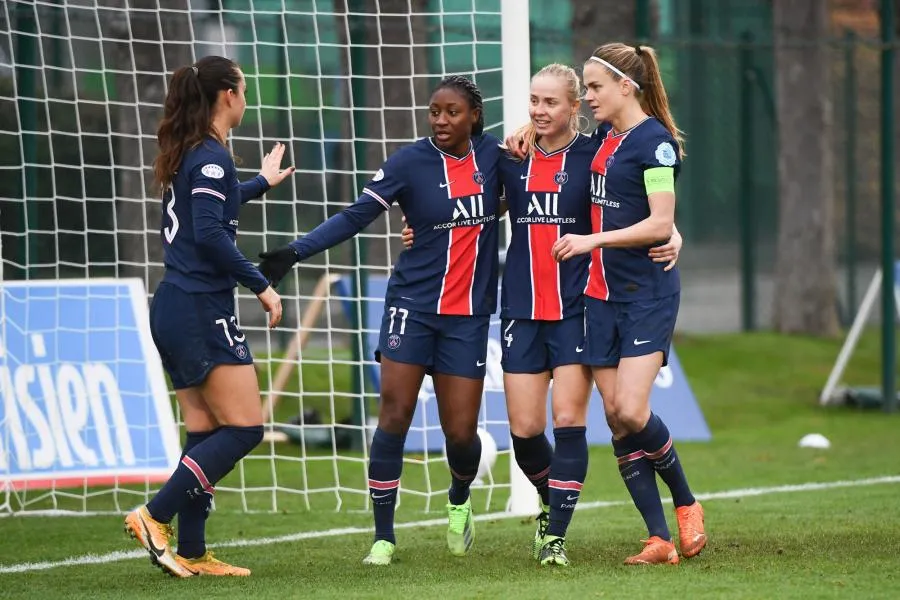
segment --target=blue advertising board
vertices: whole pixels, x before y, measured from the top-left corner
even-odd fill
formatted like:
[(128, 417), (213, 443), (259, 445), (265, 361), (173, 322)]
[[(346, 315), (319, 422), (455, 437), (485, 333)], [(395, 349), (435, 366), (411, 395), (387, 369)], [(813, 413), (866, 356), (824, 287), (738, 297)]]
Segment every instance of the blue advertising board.
[[(651, 394), (651, 407), (666, 423), (674, 439), (680, 441), (707, 441), (712, 437), (673, 348), (669, 355), (669, 364), (660, 370)], [(480, 425), (492, 435), (500, 450), (508, 449), (510, 441), (503, 386), (501, 359), (502, 354), (499, 316), (492, 317), (487, 354), (487, 372)], [(419, 401), (406, 442), (406, 452), (440, 452), (444, 443), (431, 378), (426, 376), (419, 395)], [(382, 277), (370, 277), (367, 282), (367, 297), (363, 302), (363, 311), (366, 352), (364, 360), (369, 361), (367, 374), (377, 389), (380, 382), (378, 365), (373, 362), (384, 305), (387, 279)], [(601, 397), (594, 387), (589, 405), (587, 434), (589, 444), (610, 444), (611, 434), (605, 420)], [(345, 278), (338, 282), (339, 294), (350, 297), (350, 282)], [(548, 417), (547, 434), (552, 441), (552, 420)], [(352, 310), (352, 303), (346, 302), (345, 306), (348, 311)], [(550, 404), (550, 394), (548, 394), (548, 412)]]
[(0, 487), (48, 487), (166, 479), (175, 467), (180, 454), (178, 436), (161, 363), (151, 339), (145, 289), (139, 279), (96, 279), (4, 282), (0, 291)]

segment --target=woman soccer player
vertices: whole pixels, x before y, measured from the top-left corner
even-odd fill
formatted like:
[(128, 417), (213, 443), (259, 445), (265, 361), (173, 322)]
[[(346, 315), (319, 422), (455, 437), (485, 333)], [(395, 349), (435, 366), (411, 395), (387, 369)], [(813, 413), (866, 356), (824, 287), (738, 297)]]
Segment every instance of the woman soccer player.
[[(260, 176), (239, 184), (234, 162), (225, 142), (229, 131), (240, 123), (246, 107), (244, 77), (238, 66), (226, 57), (208, 56), (173, 73), (158, 131), (159, 154), (154, 163), (155, 180), (163, 193), (161, 230), (166, 272), (154, 295), (150, 310), (151, 332), (165, 368), (171, 379), (187, 432), (182, 458), (175, 472), (148, 504), (126, 515), (125, 528), (149, 553), (153, 562), (172, 575), (182, 577), (197, 575), (250, 575), (250, 570), (221, 562), (205, 549), (205, 524), (217, 483), (262, 440), (263, 433), (258, 384), (249, 349), (235, 318), (233, 290), (236, 281), (255, 293), (269, 316), (269, 327), (275, 327), (282, 318), (281, 299), (260, 272), (235, 246), (240, 204), (259, 196), (293, 172), (293, 167), (279, 170), (285, 147), (279, 144), (264, 158)], [(172, 530), (170, 523), (178, 515), (177, 556), (168, 545)]]
[(681, 134), (674, 122), (653, 48), (612, 43), (599, 47), (584, 65), (585, 98), (600, 126), (597, 136), (603, 141), (592, 163), (592, 235), (566, 234), (553, 245), (553, 254), (560, 262), (591, 254), (591, 263), (586, 291), (586, 336), (584, 353), (604, 402), (605, 413), (613, 435), (613, 447), (623, 479), (648, 528), (649, 538), (640, 554), (626, 558), (625, 564), (678, 564), (679, 557), (670, 535), (655, 479), (657, 472), (669, 487), (676, 508), (681, 555), (688, 558), (698, 555), (707, 542), (702, 506), (693, 497), (667, 427), (650, 409), (649, 399), (654, 380), (667, 359), (679, 307), (680, 289), (678, 269), (665, 270), (648, 257), (647, 248), (669, 239), (673, 231), (675, 203), (674, 182), (681, 165)]
[[(545, 565), (569, 565), (565, 547), (565, 535), (587, 473), (586, 417), (591, 384), (590, 369), (581, 363), (584, 350), (584, 291), (589, 260), (586, 256), (561, 264), (552, 259), (551, 246), (565, 233), (588, 234), (591, 227), (590, 165), (599, 144), (578, 132), (580, 80), (572, 67), (551, 63), (532, 77), (529, 109), (531, 122), (513, 135), (529, 148), (525, 162), (501, 161), (501, 174), (512, 230), (503, 279), (501, 307), (501, 330), (502, 362), (509, 420), (516, 462), (537, 488), (543, 505), (532, 548), (533, 557)], [(544, 435), (547, 419), (546, 400), (551, 378), (555, 450)], [(413, 229), (404, 229), (406, 244), (412, 245)], [(676, 256), (682, 240), (676, 234), (672, 249)]]
[(375, 521), (375, 541), (363, 563), (389, 565), (395, 552), (394, 513), (401, 472), (404, 445), (425, 373), (432, 374), (452, 480), (449, 492), (447, 542), (452, 555), (466, 555), (473, 541), (473, 524), (469, 487), (477, 472), (482, 446), (476, 431), (485, 374), (489, 320), (496, 307), (498, 260), (498, 164), (501, 152), (497, 138), (483, 134), (482, 97), (477, 87), (464, 77), (450, 76), (440, 82), (430, 97), (429, 120), (434, 135), (397, 150), (363, 189), (357, 202), (288, 246), (262, 254), (261, 270), (276, 287), (293, 265), (354, 236), (397, 201), (412, 226), (421, 232), (416, 247), (400, 255), (389, 281), (376, 358), (381, 364), (381, 387), (378, 425), (371, 446), (368, 474)]

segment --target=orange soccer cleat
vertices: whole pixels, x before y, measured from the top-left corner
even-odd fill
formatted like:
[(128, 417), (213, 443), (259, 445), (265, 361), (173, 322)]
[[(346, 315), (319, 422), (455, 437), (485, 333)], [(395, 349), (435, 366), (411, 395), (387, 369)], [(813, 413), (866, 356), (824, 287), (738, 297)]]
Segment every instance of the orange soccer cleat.
[(125, 531), (149, 552), (152, 562), (170, 575), (182, 578), (191, 577), (192, 573), (179, 564), (171, 548), (168, 544), (169, 539), (172, 535), (172, 525), (157, 522), (150, 514), (144, 505), (128, 514), (125, 519)]
[(707, 542), (704, 525), (704, 512), (700, 503), (696, 500), (693, 504), (675, 508), (679, 531), (680, 550), (683, 557), (691, 558), (699, 554), (705, 546)]
[(207, 551), (204, 555), (198, 558), (186, 558), (176, 554), (176, 559), (178, 563), (194, 575), (231, 576), (248, 576), (252, 573), (249, 569), (232, 565), (215, 558), (211, 552)]
[(665, 564), (679, 564), (679, 558), (674, 543), (664, 540), (656, 535), (647, 540), (643, 540), (645, 545), (643, 550), (639, 554), (625, 558), (624, 565)]

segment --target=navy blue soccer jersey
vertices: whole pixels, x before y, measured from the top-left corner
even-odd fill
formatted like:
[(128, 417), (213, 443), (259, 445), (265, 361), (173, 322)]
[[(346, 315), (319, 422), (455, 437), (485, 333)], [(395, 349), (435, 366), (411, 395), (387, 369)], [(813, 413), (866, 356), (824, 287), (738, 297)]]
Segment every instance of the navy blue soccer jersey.
[[(649, 117), (629, 130), (614, 135), (609, 124), (601, 125), (594, 137), (602, 141), (591, 164), (592, 231), (596, 232), (622, 229), (633, 225), (649, 217), (650, 209), (644, 181), (644, 170), (657, 167), (673, 167), (677, 178), (680, 167), (677, 143), (667, 129), (655, 118)], [(664, 263), (654, 263), (648, 254), (649, 247), (603, 248), (593, 250), (585, 294), (602, 300), (621, 301), (644, 300), (670, 296), (680, 291), (680, 282), (677, 268), (664, 272)]]
[(234, 161), (226, 148), (210, 137), (198, 146), (185, 152), (178, 170), (171, 184), (163, 195), (161, 232), (166, 270), (163, 280), (191, 293), (206, 293), (232, 289), (237, 281), (255, 293), (260, 293), (268, 287), (268, 282), (255, 266), (243, 256), (236, 246), (239, 210), (242, 203), (260, 195), (268, 189), (267, 181), (260, 175), (243, 183), (238, 182)]
[(498, 269), (498, 221), (499, 199), (498, 166), (501, 155), (498, 139), (490, 135), (473, 136), (469, 152), (463, 157), (456, 157), (439, 150), (428, 137), (397, 150), (363, 189), (358, 203), (378, 203), (385, 211), (395, 202), (399, 204), (409, 224), (415, 231), (415, 243), (411, 248), (401, 253), (388, 283), (386, 302), (427, 313), (451, 315), (490, 315), (495, 311)]
[(559, 264), (551, 254), (552, 245), (565, 234), (589, 234), (591, 230), (590, 166), (598, 144), (588, 136), (578, 134), (566, 147), (551, 153), (544, 152), (539, 145), (535, 147), (534, 157), (518, 163), (505, 157), (501, 162), (501, 179), (509, 209), (508, 217), (511, 221), (512, 235), (507, 254), (502, 287), (501, 318), (508, 319), (560, 320), (583, 312), (583, 296), (590, 257), (584, 254)]

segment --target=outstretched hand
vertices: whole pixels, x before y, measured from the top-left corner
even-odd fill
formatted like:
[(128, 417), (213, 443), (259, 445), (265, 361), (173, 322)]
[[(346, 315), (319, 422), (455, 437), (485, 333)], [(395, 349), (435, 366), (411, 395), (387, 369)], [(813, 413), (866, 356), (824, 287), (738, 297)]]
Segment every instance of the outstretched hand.
[(271, 152), (264, 156), (260, 173), (267, 181), (270, 187), (274, 187), (280, 184), (285, 179), (296, 171), (294, 166), (290, 166), (282, 170), (281, 165), (286, 146), (278, 141), (274, 146)]
[(298, 256), (295, 250), (289, 246), (285, 246), (274, 250), (261, 252), (259, 256), (262, 260), (258, 268), (263, 275), (269, 281), (273, 288), (277, 286), (298, 260)]

